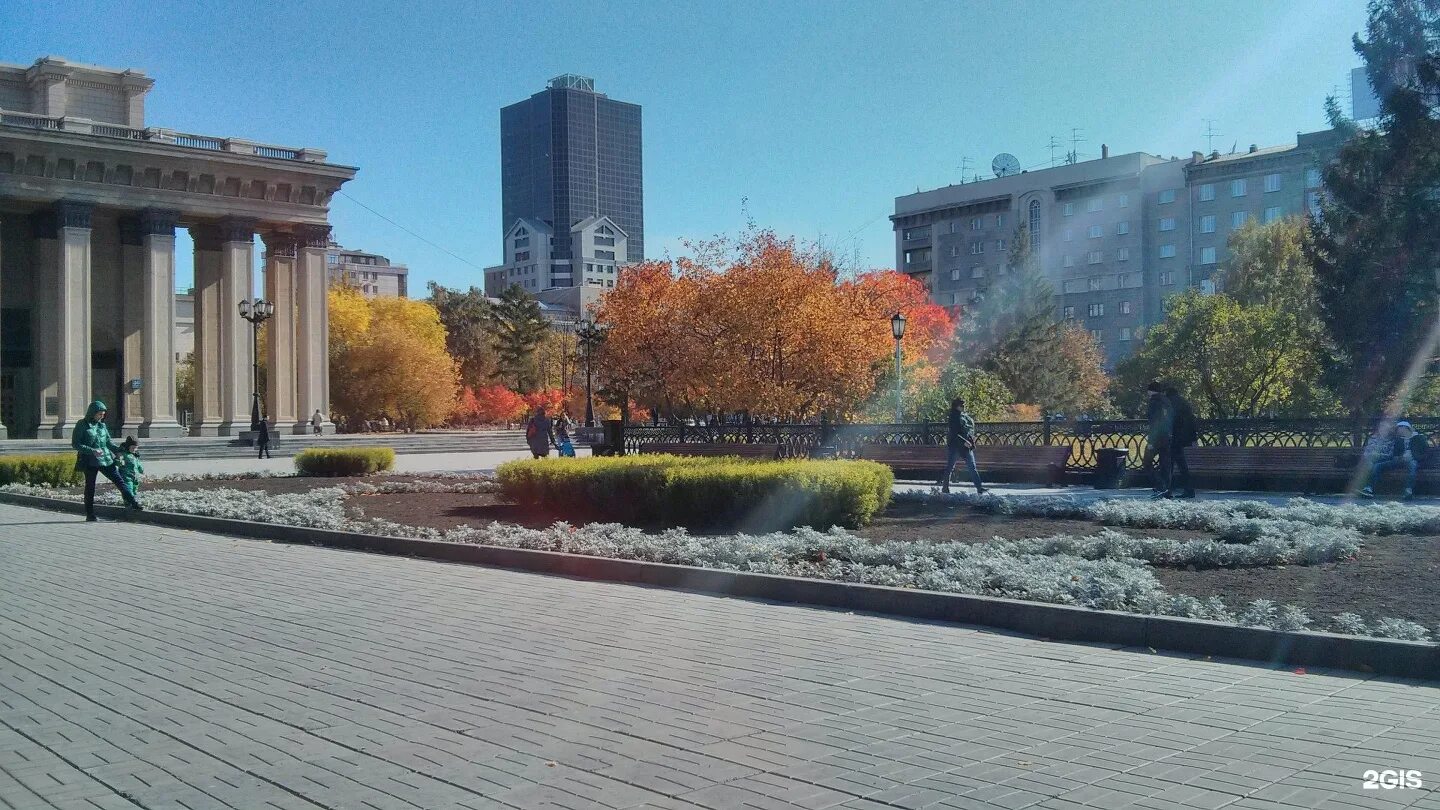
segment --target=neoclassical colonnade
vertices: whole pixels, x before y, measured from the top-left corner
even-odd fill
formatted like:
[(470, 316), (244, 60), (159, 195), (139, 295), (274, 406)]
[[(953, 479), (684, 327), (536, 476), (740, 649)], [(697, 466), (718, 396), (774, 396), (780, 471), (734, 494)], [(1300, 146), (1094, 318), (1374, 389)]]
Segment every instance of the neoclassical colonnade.
[[(0, 311), (14, 315), (28, 310), (29, 348), (23, 383), (10, 392), (30, 401), (12, 404), (11, 412), (29, 415), (17, 433), (64, 439), (94, 397), (108, 401), (121, 431), (148, 438), (183, 435), (176, 408), (175, 286), (177, 228), (187, 227), (194, 243), (195, 401), (189, 435), (234, 435), (249, 429), (252, 388), (252, 327), (239, 313), (239, 302), (253, 296), (256, 235), (264, 241), (264, 297), (276, 306), (268, 325), (266, 415), (281, 432), (308, 432), (310, 415), (318, 409), (328, 419), (328, 329), (325, 254), (329, 225), (274, 223), (245, 217), (197, 218), (173, 209), (100, 207), (84, 202), (64, 200), (19, 216), (0, 212), (0, 267), (11, 271), (0, 289)], [(26, 336), (11, 328), (9, 349), (22, 349)]]

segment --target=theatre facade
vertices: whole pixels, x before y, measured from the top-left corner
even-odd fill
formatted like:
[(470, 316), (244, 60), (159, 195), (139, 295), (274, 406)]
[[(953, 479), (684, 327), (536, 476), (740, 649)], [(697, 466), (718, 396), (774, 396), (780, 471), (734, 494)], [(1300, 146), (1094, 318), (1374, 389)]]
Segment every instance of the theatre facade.
[[(281, 432), (304, 432), (315, 410), (329, 423), (326, 250), (330, 242), (329, 201), (356, 169), (330, 163), (324, 151), (146, 126), (143, 101), (154, 82), (142, 73), (87, 65), (46, 57), (29, 66), (0, 64), (0, 438), (65, 438), (93, 398), (108, 402), (114, 428), (137, 436), (234, 435), (249, 429), (252, 392), (252, 325), (241, 316), (241, 302), (258, 295), (275, 305), (265, 341), (265, 413)], [(181, 427), (176, 401), (175, 302), (177, 266), (194, 263), (194, 411), (188, 427)], [(177, 228), (189, 231), (194, 256), (176, 256)], [(262, 291), (253, 284), (258, 250), (264, 258)]]

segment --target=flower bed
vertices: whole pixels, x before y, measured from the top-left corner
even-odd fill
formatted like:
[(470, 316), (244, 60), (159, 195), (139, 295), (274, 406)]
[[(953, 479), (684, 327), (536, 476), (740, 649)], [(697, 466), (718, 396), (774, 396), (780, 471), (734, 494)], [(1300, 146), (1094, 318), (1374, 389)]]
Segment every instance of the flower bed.
[(83, 473), (76, 468), (76, 455), (72, 452), (61, 453), (0, 456), (0, 486), (12, 484), (22, 484), (40, 486), (64, 486), (77, 484), (83, 481)]
[(517, 503), (549, 510), (561, 515), (580, 515), (625, 523), (699, 528), (729, 526), (774, 528), (848, 526), (863, 526), (890, 501), (894, 475), (883, 465), (861, 461), (746, 461), (738, 459), (649, 455), (624, 457), (514, 461), (501, 465), (496, 474), (505, 495)]

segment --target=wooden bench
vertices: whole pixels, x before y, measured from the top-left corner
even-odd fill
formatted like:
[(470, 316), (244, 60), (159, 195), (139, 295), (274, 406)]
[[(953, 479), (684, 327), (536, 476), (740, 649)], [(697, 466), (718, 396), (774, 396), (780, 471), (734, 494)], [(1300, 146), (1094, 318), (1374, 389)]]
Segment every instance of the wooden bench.
[[(1307, 494), (1344, 492), (1355, 476), (1360, 463), (1360, 454), (1354, 450), (1337, 448), (1301, 448), (1204, 446), (1186, 448), (1185, 454), (1192, 476), (1198, 485), (1206, 488), (1297, 491)], [(1421, 468), (1416, 490), (1440, 491), (1440, 470)], [(1384, 483), (1399, 483), (1403, 469), (1386, 474)], [(1375, 481), (1377, 488), (1383, 483)]]
[(778, 460), (781, 448), (779, 443), (713, 443), (696, 442), (692, 443), (661, 443), (641, 444), (640, 454), (668, 454), (680, 456), (728, 457), (763, 460)]
[[(1061, 482), (1071, 449), (1068, 444), (1061, 446), (978, 445), (975, 449), (977, 466), (984, 481), (1044, 482), (1052, 486)], [(912, 445), (875, 443), (862, 445), (859, 450), (858, 458), (885, 464), (897, 472), (924, 473), (936, 481), (943, 471), (947, 458), (947, 448), (942, 445)], [(965, 473), (963, 459), (957, 465), (957, 471), (962, 477)]]

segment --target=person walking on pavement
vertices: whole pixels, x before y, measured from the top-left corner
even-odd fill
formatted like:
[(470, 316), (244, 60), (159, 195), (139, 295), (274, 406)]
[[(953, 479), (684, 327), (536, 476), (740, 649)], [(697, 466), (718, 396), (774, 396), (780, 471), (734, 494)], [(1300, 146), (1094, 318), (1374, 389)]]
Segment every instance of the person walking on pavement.
[(948, 415), (947, 436), (947, 460), (940, 482), (941, 491), (949, 494), (951, 478), (957, 463), (962, 457), (978, 494), (984, 494), (986, 491), (977, 468), (974, 454), (975, 438), (975, 422), (972, 416), (965, 411), (965, 403), (962, 397), (957, 397), (952, 400)]
[(259, 424), (259, 432), (257, 438), (257, 446), (258, 450), (257, 459), (262, 458), (271, 458), (270, 443), (270, 424), (267, 419), (262, 419)]
[(1366, 498), (1374, 498), (1373, 481), (1382, 475), (1387, 469), (1400, 468), (1407, 470), (1403, 500), (1412, 500), (1419, 469), (1429, 450), (1429, 443), (1424, 435), (1416, 432), (1410, 422), (1402, 420), (1396, 422), (1393, 435), (1389, 441), (1388, 454), (1375, 461), (1366, 480), (1366, 484), (1359, 494)]
[(1172, 444), (1174, 425), (1174, 411), (1165, 393), (1164, 387), (1156, 380), (1147, 386), (1148, 399), (1147, 410), (1148, 429), (1145, 464), (1154, 470), (1153, 498), (1171, 498)]
[(323, 417), (320, 410), (317, 408), (314, 412), (310, 420), (310, 424), (314, 435), (321, 435), (322, 433)]
[(552, 422), (541, 407), (536, 407), (527, 421), (525, 430), (526, 440), (533, 457), (537, 459), (548, 457), (551, 446), (554, 442)]
[(1193, 408), (1174, 386), (1167, 386), (1165, 390), (1167, 400), (1172, 410), (1173, 422), (1171, 447), (1173, 458), (1172, 462), (1170, 491), (1174, 497), (1190, 499), (1196, 497), (1184, 449), (1193, 446), (1198, 437), (1198, 425)]
[(85, 417), (77, 422), (72, 432), (71, 443), (77, 454), (76, 469), (83, 472), (85, 479), (84, 502), (87, 522), (94, 522), (98, 519), (94, 511), (95, 486), (98, 475), (103, 475), (116, 486), (127, 506), (137, 511), (142, 511), (141, 505), (119, 475), (116, 468), (116, 456), (121, 450), (113, 442), (104, 420), (108, 410), (104, 402), (97, 400), (89, 405)]

